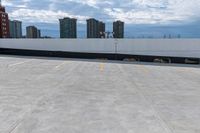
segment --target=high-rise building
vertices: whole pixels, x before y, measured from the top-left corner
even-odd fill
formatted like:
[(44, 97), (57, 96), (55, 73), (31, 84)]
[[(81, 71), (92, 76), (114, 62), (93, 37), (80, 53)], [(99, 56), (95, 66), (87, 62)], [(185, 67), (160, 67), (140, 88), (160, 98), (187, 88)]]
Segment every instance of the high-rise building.
[(93, 18), (89, 19), (87, 21), (87, 38), (105, 38), (105, 23), (104, 23)]
[(71, 18), (65, 17), (67, 18), (59, 19), (60, 25), (60, 38), (77, 38), (77, 19), (73, 18)]
[(10, 34), (9, 31), (9, 22), (8, 15), (5, 10), (5, 6), (4, 8), (1, 4), (1, 0), (0, 1), (0, 38), (8, 38)]
[(22, 22), (17, 20), (13, 20), (12, 22), (10, 19), (9, 23), (10, 37), (13, 38), (22, 38)]
[(105, 38), (105, 23), (101, 22), (99, 22), (99, 38)]
[(99, 35), (98, 31), (99, 33), (98, 28), (98, 21), (96, 19), (92, 18), (90, 19), (88, 19), (87, 22), (87, 38), (99, 38), (99, 36), (97, 35)]
[(113, 28), (114, 38), (124, 38), (124, 22), (120, 21), (115, 21), (117, 22), (113, 22)]
[(41, 36), (40, 30), (39, 30), (34, 26), (29, 26), (27, 27), (26, 28), (26, 37), (29, 38), (40, 38)]
[(38, 29), (37, 32), (37, 38), (41, 38), (41, 30)]

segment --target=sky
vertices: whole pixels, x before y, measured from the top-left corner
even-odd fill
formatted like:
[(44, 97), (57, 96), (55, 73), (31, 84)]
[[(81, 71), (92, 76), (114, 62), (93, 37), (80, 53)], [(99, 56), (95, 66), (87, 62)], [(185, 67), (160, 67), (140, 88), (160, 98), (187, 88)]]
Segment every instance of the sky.
[(183, 38), (200, 38), (200, 0), (2, 0), (2, 5), (5, 6), (11, 20), (19, 20), (23, 22), (23, 34), (25, 34), (25, 27), (29, 25), (36, 25), (42, 31), (42, 35), (46, 36), (59, 37), (59, 23), (58, 19), (65, 17), (73, 17), (78, 19), (78, 37), (82, 38), (86, 37), (86, 19), (90, 18), (94, 18), (106, 22), (106, 31), (112, 31), (112, 22), (116, 20), (120, 20), (125, 22), (125, 34), (126, 38), (141, 38), (145, 37), (152, 38), (159, 38), (171, 34), (172, 37), (175, 37), (179, 35)]

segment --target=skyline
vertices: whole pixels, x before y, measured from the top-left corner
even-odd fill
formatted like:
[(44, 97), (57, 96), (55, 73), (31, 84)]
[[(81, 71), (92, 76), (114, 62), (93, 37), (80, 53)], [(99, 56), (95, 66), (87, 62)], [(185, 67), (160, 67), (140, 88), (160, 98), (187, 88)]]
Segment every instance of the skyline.
[[(149, 0), (133, 0), (115, 1), (111, 0), (102, 2), (98, 0), (87, 0), (83, 2), (78, 0), (66, 0), (62, 1), (52, 0), (45, 0), (41, 2), (37, 2), (38, 0), (32, 1), (34, 0), (11, 1), (7, 1), (3, 0), (2, 5), (6, 6), (7, 11), (11, 20), (15, 19), (23, 22), (23, 35), (25, 32), (25, 27), (29, 25), (34, 25), (41, 29), (43, 35), (51, 36), (55, 37), (59, 37), (59, 23), (58, 19), (65, 17), (74, 17), (78, 19), (77, 24), (78, 37), (85, 37), (86, 26), (86, 19), (93, 17), (97, 19), (106, 23), (106, 30), (112, 31), (112, 21), (119, 20), (126, 22), (125, 29), (125, 37), (129, 38), (130, 37), (148, 36), (161, 37), (165, 34), (170, 34), (175, 35), (180, 34), (184, 37), (189, 37), (200, 38), (200, 30), (199, 15), (200, 9), (198, 8), (200, 0), (181, 0), (182, 2), (180, 4), (180, 0), (161, 0), (159, 1), (155, 0), (150, 2)], [(118, 16), (114, 15), (117, 11)], [(140, 18), (137, 16), (140, 12)], [(47, 6), (43, 7), (45, 3)]]

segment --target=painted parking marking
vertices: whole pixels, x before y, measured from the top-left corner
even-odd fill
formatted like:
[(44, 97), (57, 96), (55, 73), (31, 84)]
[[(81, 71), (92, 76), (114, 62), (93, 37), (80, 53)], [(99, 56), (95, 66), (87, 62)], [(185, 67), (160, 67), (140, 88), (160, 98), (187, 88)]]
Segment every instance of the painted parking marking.
[(31, 60), (27, 60), (29, 61), (25, 61), (12, 64), (8, 65), (8, 67), (12, 67), (26, 63), (33, 61)]
[(99, 70), (102, 71), (104, 71), (105, 65), (101, 63), (99, 66)]
[(149, 73), (149, 71), (146, 67), (141, 65), (142, 66), (138, 66), (139, 69), (143, 72), (147, 74)]
[(62, 66), (66, 64), (68, 62), (64, 62), (60, 64), (55, 67), (56, 70), (59, 70)]

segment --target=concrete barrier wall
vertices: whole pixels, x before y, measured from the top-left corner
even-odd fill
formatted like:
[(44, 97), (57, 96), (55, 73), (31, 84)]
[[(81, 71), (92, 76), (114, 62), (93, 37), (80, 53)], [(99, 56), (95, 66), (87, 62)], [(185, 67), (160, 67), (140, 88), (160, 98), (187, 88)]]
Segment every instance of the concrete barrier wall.
[(55, 51), (74, 52), (95, 53), (113, 53), (115, 50), (113, 40), (98, 39), (0, 39), (0, 47), (3, 48), (23, 49), (32, 50), (36, 50)]
[(180, 57), (187, 57), (200, 58), (200, 39), (0, 39), (0, 48), (24, 49), (30, 50), (34, 50), (57, 51), (71, 52), (94, 53), (111, 53), (115, 54), (116, 53), (120, 54), (141, 55), (159, 56)]
[(200, 39), (135, 39), (131, 40), (121, 39), (123, 40), (118, 40), (118, 53), (125, 54), (144, 55), (151, 55), (156, 56), (154, 55), (160, 56), (179, 57), (195, 57), (200, 58)]

